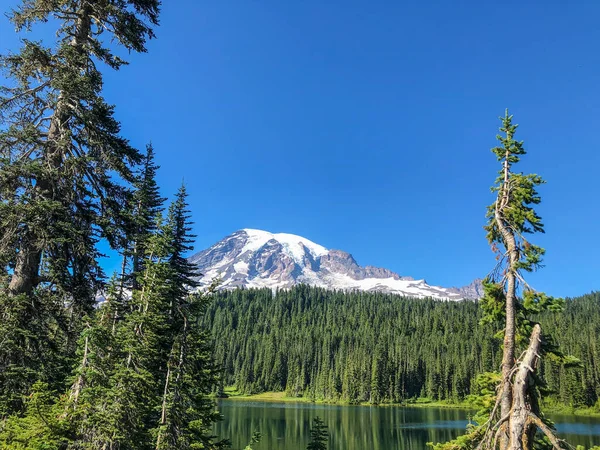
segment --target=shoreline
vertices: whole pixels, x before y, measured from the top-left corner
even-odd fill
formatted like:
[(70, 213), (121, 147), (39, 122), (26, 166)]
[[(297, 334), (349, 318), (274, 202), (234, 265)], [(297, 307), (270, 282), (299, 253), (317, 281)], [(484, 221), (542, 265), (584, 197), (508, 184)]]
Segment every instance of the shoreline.
[[(470, 404), (445, 401), (432, 401), (425, 399), (418, 399), (414, 402), (398, 403), (386, 403), (374, 404), (367, 402), (355, 403), (351, 403), (343, 401), (319, 400), (312, 400), (306, 397), (288, 397), (285, 392), (270, 391), (256, 394), (245, 394), (237, 392), (234, 388), (226, 388), (225, 393), (228, 397), (215, 397), (216, 400), (251, 401), (259, 401), (277, 403), (305, 403), (344, 406), (384, 407), (419, 408), (439, 408), (469, 410), (476, 412), (478, 408)], [(600, 412), (596, 412), (593, 408), (571, 408), (559, 405), (557, 406), (546, 406), (543, 412), (553, 415), (569, 415), (585, 417), (600, 417)]]
[(367, 402), (351, 403), (343, 401), (323, 400), (314, 400), (304, 397), (288, 397), (285, 392), (269, 391), (264, 393), (252, 394), (244, 394), (236, 392), (232, 394), (228, 393), (228, 397), (214, 397), (218, 400), (251, 401), (257, 401), (277, 403), (285, 403), (320, 404), (325, 405), (348, 406), (377, 407), (393, 407), (416, 408), (426, 408), (430, 407), (435, 408), (458, 409), (477, 411), (477, 408), (468, 404), (427, 401), (419, 401), (412, 403), (383, 403), (375, 404)]

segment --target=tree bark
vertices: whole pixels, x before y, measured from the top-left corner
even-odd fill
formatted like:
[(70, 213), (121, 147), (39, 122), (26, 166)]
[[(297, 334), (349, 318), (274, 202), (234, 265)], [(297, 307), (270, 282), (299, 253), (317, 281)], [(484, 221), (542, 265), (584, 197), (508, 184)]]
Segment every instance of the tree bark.
[(26, 231), (25, 236), (20, 245), (19, 251), (16, 255), (15, 267), (8, 287), (10, 295), (14, 296), (22, 294), (30, 295), (37, 283), (39, 268), (41, 261), (41, 252), (35, 244), (38, 239), (30, 232)]
[[(42, 200), (54, 199), (57, 195), (52, 177), (56, 177), (56, 173), (49, 176), (47, 171), (54, 172), (58, 171), (63, 163), (65, 152), (64, 145), (61, 141), (68, 130), (68, 122), (71, 116), (67, 106), (64, 92), (59, 92), (57, 103), (48, 128), (47, 138), (42, 157), (46, 171), (46, 173), (36, 178), (36, 183), (33, 188), (33, 199)], [(29, 296), (39, 283), (39, 273), (44, 242), (39, 235), (29, 228), (21, 240), (15, 262), (15, 267), (9, 285), (9, 295), (15, 295), (25, 294)], [(82, 1), (80, 8), (73, 38), (69, 44), (79, 49), (81, 56), (84, 51), (83, 47), (89, 36), (91, 29), (91, 7), (88, 1)], [(79, 69), (85, 71), (85, 65)]]
[(511, 450), (531, 450), (533, 443), (530, 439), (530, 435), (529, 430), (533, 424), (529, 419), (532, 414), (531, 409), (531, 404), (529, 400), (529, 394), (530, 386), (533, 382), (531, 377), (535, 370), (538, 362), (541, 349), (541, 328), (539, 324), (536, 324), (533, 329), (528, 348), (522, 360), (519, 364), (514, 378), (513, 389), (513, 401), (512, 410), (509, 421), (510, 447)]
[[(160, 426), (164, 426), (166, 424), (167, 416), (167, 399), (169, 391), (169, 387), (171, 372), (171, 368), (169, 363), (167, 363), (168, 368), (167, 371), (164, 388), (163, 395), (162, 403), (161, 414)], [(160, 449), (162, 437), (162, 428), (159, 428), (156, 444), (156, 450)]]
[(84, 386), (85, 379), (84, 375), (88, 362), (87, 363), (89, 340), (87, 335), (85, 339), (84, 353), (81, 364), (80, 373), (76, 381), (71, 389), (70, 397), (72, 404), (73, 409), (76, 409), (79, 400), (79, 396)]
[[(495, 211), (495, 221), (502, 236), (507, 251), (508, 261), (506, 279), (505, 331), (503, 344), (502, 375), (502, 394), (500, 406), (501, 408), (500, 417), (507, 417), (510, 413), (513, 401), (512, 394), (512, 386), (510, 378), (515, 361), (516, 329), (516, 304), (517, 300), (516, 291), (516, 265), (519, 260), (516, 238), (503, 219), (502, 212), (509, 202), (510, 198), (510, 174), (507, 154), (505, 161), (504, 174), (504, 180), (501, 194), (498, 198)], [(503, 425), (499, 434), (500, 449), (508, 449), (509, 439), (507, 427)]]

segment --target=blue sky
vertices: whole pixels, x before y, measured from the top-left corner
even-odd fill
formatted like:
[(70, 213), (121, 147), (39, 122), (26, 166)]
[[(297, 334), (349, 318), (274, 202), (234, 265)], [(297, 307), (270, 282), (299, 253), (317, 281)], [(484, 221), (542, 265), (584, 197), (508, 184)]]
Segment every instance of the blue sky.
[[(598, 169), (600, 162), (597, 134), (600, 116), (600, 4), (590, 1), (466, 2), (318, 1), (181, 1), (165, 2), (157, 39), (150, 44), (148, 54), (130, 56), (131, 66), (105, 76), (107, 100), (117, 105), (116, 114), (123, 124), (123, 134), (139, 147), (152, 140), (162, 169), (158, 180), (170, 196), (184, 179), (189, 189), (199, 250), (234, 231), (246, 227), (299, 234), (327, 247), (350, 251), (360, 264), (378, 265), (440, 285), (462, 285), (485, 275), (495, 264), (483, 233), (485, 206), (493, 200), (489, 191), (498, 167), (492, 152), (500, 116), (508, 106), (520, 127), (518, 135), (528, 151), (520, 170), (542, 174), (549, 183), (540, 189), (544, 201), (539, 210), (546, 222), (547, 234), (531, 239), (547, 248), (546, 268), (531, 276), (532, 286), (555, 295), (575, 295), (600, 289), (600, 245), (596, 235), (600, 221)], [(16, 48), (17, 40), (5, 18), (0, 19), (0, 52)], [(15, 2), (0, 0), (1, 9), (6, 10)]]

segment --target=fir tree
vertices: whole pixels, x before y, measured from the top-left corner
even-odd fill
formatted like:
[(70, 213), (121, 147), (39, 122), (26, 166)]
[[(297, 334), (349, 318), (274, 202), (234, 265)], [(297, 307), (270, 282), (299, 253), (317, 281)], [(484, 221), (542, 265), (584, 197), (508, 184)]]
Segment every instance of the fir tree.
[(315, 417), (313, 421), (313, 426), (310, 431), (311, 440), (307, 447), (307, 450), (327, 450), (327, 443), (329, 438), (329, 434), (327, 430), (327, 427), (323, 421), (319, 417)]
[(181, 186), (175, 200), (169, 209), (168, 224), (171, 251), (169, 259), (171, 274), (169, 298), (169, 328), (164, 336), (164, 340), (171, 343), (167, 358), (166, 371), (161, 377), (163, 388), (160, 419), (156, 431), (156, 450), (204, 448), (223, 448), (227, 442), (215, 442), (211, 432), (212, 424), (220, 417), (214, 410), (214, 402), (208, 396), (218, 384), (218, 369), (212, 359), (212, 348), (209, 335), (202, 325), (201, 319), (205, 313), (207, 304), (218, 284), (213, 284), (206, 293), (191, 293), (190, 289), (197, 287), (199, 283), (193, 278), (198, 275), (194, 265), (186, 259), (185, 254), (193, 249), (190, 218), (185, 187)]
[[(114, 430), (111, 435), (106, 437), (111, 446), (137, 442), (148, 442), (150, 438), (149, 429), (155, 415), (153, 411), (158, 402), (160, 386), (159, 377), (166, 358), (164, 336), (169, 330), (170, 311), (169, 296), (172, 273), (169, 263), (171, 248), (169, 227), (161, 221), (160, 216), (157, 220), (157, 231), (147, 242), (144, 271), (137, 275), (139, 288), (133, 291), (130, 302), (130, 310), (117, 327), (115, 340), (121, 345), (121, 355), (114, 368), (109, 385), (112, 389), (107, 392), (109, 398), (94, 400), (91, 404), (101, 405), (105, 403), (109, 405), (110, 413), (106, 416)], [(92, 423), (89, 429), (94, 430), (99, 428)]]
[[(538, 401), (539, 394), (536, 389), (535, 370), (543, 350), (541, 328), (539, 324), (529, 320), (530, 315), (545, 310), (561, 310), (562, 300), (553, 298), (532, 289), (525, 280), (523, 273), (534, 271), (541, 266), (544, 249), (529, 242), (525, 235), (544, 231), (544, 226), (533, 206), (540, 203), (541, 199), (536, 189), (545, 181), (538, 175), (513, 172), (513, 167), (525, 153), (522, 142), (515, 140), (514, 136), (517, 128), (507, 110), (500, 129), (505, 135), (497, 137), (502, 145), (491, 149), (503, 166), (492, 190), (498, 194), (496, 200), (488, 209), (487, 238), (498, 256), (498, 265), (484, 285), (485, 292), (482, 304), (489, 315), (504, 318), (504, 334), (502, 368), (502, 379), (498, 397), (500, 409), (499, 419), (491, 428), (498, 429), (499, 448), (520, 450), (533, 448), (536, 427), (540, 428), (556, 446), (562, 445), (541, 419)], [(530, 342), (526, 353), (517, 360), (517, 349), (519, 334), (524, 338), (530, 334)], [(503, 311), (498, 315), (498, 303), (505, 305)], [(518, 298), (519, 288), (522, 292), (522, 299)]]
[(10, 18), (18, 31), (27, 31), (40, 22), (52, 21), (57, 24), (56, 42), (51, 45), (24, 39), (20, 52), (1, 57), (0, 65), (9, 84), (0, 88), (0, 187), (0, 315), (15, 326), (5, 328), (8, 344), (0, 347), (0, 415), (21, 411), (22, 404), (20, 400), (36, 378), (48, 382), (51, 389), (62, 390), (84, 317), (92, 313), (96, 294), (102, 286), (104, 275), (98, 264), (99, 253), (95, 244), (102, 238), (118, 249), (127, 220), (124, 206), (130, 195), (128, 185), (134, 180), (133, 169), (142, 157), (120, 134), (120, 126), (113, 116), (113, 107), (102, 98), (102, 74), (99, 68), (105, 65), (117, 69), (126, 63), (112, 52), (111, 40), (131, 51), (145, 51), (146, 41), (153, 36), (152, 27), (158, 23), (158, 0), (100, 1), (26, 0), (12, 12)]
[(169, 259), (169, 264), (173, 273), (174, 279), (172, 285), (172, 294), (174, 305), (177, 299), (183, 298), (188, 294), (190, 289), (196, 288), (199, 284), (195, 279), (200, 275), (195, 265), (187, 259), (187, 254), (193, 250), (193, 241), (196, 236), (191, 234), (192, 228), (192, 224), (190, 220), (190, 213), (187, 202), (187, 192), (185, 186), (182, 185), (178, 191), (174, 201), (169, 209), (168, 218), (168, 228), (171, 235), (171, 251)]
[[(1, 88), (0, 113), (5, 125), (0, 133), (0, 144), (3, 211), (7, 235), (0, 250), (12, 269), (8, 291), (13, 294), (30, 294), (41, 281), (52, 282), (62, 287), (69, 281), (81, 258), (93, 259), (95, 236), (105, 236), (114, 243), (115, 232), (121, 226), (122, 218), (120, 211), (128, 191), (112, 175), (126, 181), (133, 181), (132, 166), (141, 160), (141, 154), (119, 135), (120, 124), (113, 118), (113, 108), (102, 98), (102, 73), (98, 70), (99, 62), (118, 70), (125, 62), (106, 45), (107, 38), (133, 51), (144, 51), (147, 39), (153, 37), (152, 26), (158, 23), (158, 0), (130, 0), (126, 2), (101, 2), (36, 0), (23, 2), (10, 16), (18, 31), (30, 29), (34, 24), (52, 19), (58, 22), (56, 47), (44, 47), (41, 42), (24, 40), (21, 52), (2, 57), (2, 65), (13, 86)], [(70, 224), (79, 220), (90, 224), (84, 230)], [(42, 256), (48, 269), (42, 274)]]
[(51, 390), (61, 390), (65, 387), (64, 380), (72, 361), (67, 351), (74, 348), (75, 342), (70, 345), (69, 340), (73, 338), (68, 325), (70, 321), (60, 297), (44, 290), (32, 298), (23, 295), (11, 296), (4, 292), (0, 292), (0, 352), (0, 421), (9, 415), (23, 410), (24, 400), (29, 394), (31, 386), (37, 381), (45, 382)]
[[(536, 373), (542, 355), (553, 350), (551, 340), (542, 333), (540, 324), (532, 320), (531, 316), (547, 310), (557, 311), (563, 307), (563, 299), (555, 299), (532, 289), (524, 278), (524, 273), (533, 271), (541, 266), (544, 249), (529, 242), (525, 235), (545, 231), (541, 219), (533, 207), (542, 201), (536, 189), (545, 182), (539, 175), (514, 172), (513, 167), (525, 153), (523, 142), (515, 140), (516, 126), (507, 111), (502, 120), (501, 135), (496, 136), (501, 145), (492, 149), (502, 167), (492, 189), (496, 194), (496, 201), (488, 207), (487, 239), (496, 255), (497, 265), (484, 282), (484, 296), (481, 303), (486, 315), (484, 319), (490, 322), (503, 324), (503, 352), (501, 376), (496, 402), (489, 413), (489, 418), (466, 437), (459, 440), (463, 447), (451, 447), (457, 443), (451, 443), (448, 448), (471, 448), (469, 442), (481, 449), (530, 450), (537, 446), (536, 433), (538, 428), (555, 449), (566, 447), (554, 434), (550, 424), (544, 421), (539, 407), (540, 380)], [(517, 359), (517, 350), (521, 343), (527, 344), (524, 352)]]
[(72, 443), (70, 436), (70, 423), (62, 416), (61, 405), (56, 403), (56, 391), (52, 391), (46, 383), (36, 382), (32, 387), (26, 410), (22, 416), (13, 415), (3, 420), (0, 429), (0, 448), (15, 450), (64, 450), (69, 448)]
[(143, 264), (147, 243), (153, 233), (157, 231), (155, 225), (158, 214), (162, 212), (165, 198), (161, 197), (156, 177), (159, 167), (155, 162), (155, 153), (152, 145), (146, 146), (146, 154), (141, 171), (134, 184), (135, 188), (132, 198), (131, 210), (133, 211), (132, 223), (133, 227), (131, 234), (128, 238), (125, 247), (129, 247), (128, 251), (125, 256), (125, 260), (130, 254), (132, 259), (132, 270), (130, 275), (133, 287), (137, 289), (137, 274), (143, 272)]
[(377, 345), (372, 361), (371, 374), (371, 395), (370, 402), (374, 404), (378, 404), (382, 402), (385, 394), (385, 364), (382, 345)]
[[(217, 284), (212, 284), (206, 293), (192, 292), (196, 286), (194, 266), (186, 260), (185, 253), (191, 249), (191, 227), (185, 189), (181, 187), (164, 222), (159, 214), (144, 246), (143, 272), (137, 274), (137, 288), (132, 289), (130, 296), (124, 297), (118, 278), (113, 278), (107, 290), (105, 300), (86, 324), (79, 340), (76, 365), (68, 394), (44, 404), (44, 414), (53, 415), (52, 425), (44, 426), (38, 433), (28, 428), (39, 425), (32, 413), (20, 419), (11, 418), (5, 431), (0, 432), (0, 440), (14, 445), (19, 442), (30, 446), (42, 438), (70, 449), (218, 449), (227, 447), (229, 441), (218, 441), (212, 434), (212, 425), (220, 417), (210, 396), (218, 384), (218, 370), (213, 361), (213, 349), (210, 335), (202, 320)], [(40, 392), (48, 399), (47, 389)], [(27, 412), (33, 407), (29, 401)]]

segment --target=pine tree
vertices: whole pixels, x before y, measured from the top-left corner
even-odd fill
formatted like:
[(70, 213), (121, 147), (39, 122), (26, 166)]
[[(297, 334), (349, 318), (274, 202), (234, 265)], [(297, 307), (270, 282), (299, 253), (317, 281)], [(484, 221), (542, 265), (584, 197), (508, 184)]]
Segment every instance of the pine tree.
[(56, 391), (51, 390), (46, 383), (36, 382), (32, 387), (26, 408), (22, 416), (12, 415), (3, 420), (0, 429), (0, 448), (15, 450), (63, 450), (68, 449), (71, 444), (70, 433), (70, 425), (62, 415), (61, 405), (56, 403)]
[(380, 343), (375, 349), (372, 361), (371, 374), (371, 386), (370, 403), (377, 404), (381, 403), (384, 397), (385, 385), (384, 381), (385, 377), (385, 362), (383, 346)]
[[(156, 220), (156, 232), (148, 239), (143, 273), (139, 274), (139, 289), (131, 291), (130, 297), (123, 297), (119, 280), (115, 277), (109, 284), (104, 301), (90, 318), (85, 317), (85, 325), (79, 340), (76, 366), (66, 395), (54, 396), (54, 403), (44, 402), (44, 410), (52, 418), (51, 425), (43, 427), (39, 433), (29, 428), (37, 425), (31, 399), (27, 404), (27, 414), (21, 419), (16, 416), (10, 417), (5, 428), (0, 433), (0, 440), (12, 445), (19, 443), (30, 449), (36, 439), (45, 439), (49, 442), (61, 442), (60, 449), (136, 449), (153, 448), (152, 428), (157, 423), (160, 404), (160, 378), (167, 358), (163, 336), (168, 336), (171, 314), (170, 292), (173, 278), (170, 264), (172, 232), (159, 215)], [(46, 400), (50, 390), (45, 386), (41, 393)]]
[(195, 266), (186, 259), (185, 254), (193, 249), (192, 244), (191, 225), (187, 202), (187, 194), (184, 186), (182, 186), (169, 210), (168, 225), (171, 251), (169, 261), (171, 273), (169, 300), (169, 328), (162, 338), (170, 344), (165, 371), (161, 378), (163, 389), (160, 417), (156, 431), (156, 450), (204, 448), (225, 448), (226, 442), (215, 442), (211, 432), (212, 424), (220, 417), (214, 410), (214, 402), (208, 396), (218, 384), (218, 368), (213, 361), (210, 337), (201, 322), (211, 295), (218, 285), (214, 283), (206, 293), (194, 293), (189, 291), (199, 285), (194, 278), (198, 276)]
[[(521, 142), (513, 139), (517, 128), (507, 110), (502, 120), (501, 131), (505, 136), (498, 136), (501, 146), (491, 149), (503, 166), (492, 190), (498, 194), (496, 200), (488, 209), (487, 238), (498, 256), (498, 265), (484, 285), (485, 293), (482, 303), (491, 316), (497, 315), (498, 301), (505, 306), (500, 316), (504, 316), (504, 334), (502, 368), (502, 381), (499, 393), (500, 418), (494, 426), (498, 429), (500, 448), (519, 450), (533, 448), (536, 427), (540, 428), (559, 449), (561, 445), (547, 425), (541, 421), (536, 386), (535, 373), (540, 357), (544, 350), (540, 325), (528, 319), (531, 314), (546, 310), (561, 310), (563, 302), (532, 289), (524, 279), (523, 273), (533, 271), (540, 267), (545, 250), (529, 242), (525, 235), (537, 232), (544, 232), (544, 225), (532, 206), (540, 203), (541, 199), (536, 188), (545, 182), (539, 175), (516, 173), (512, 167), (526, 153)], [(516, 353), (520, 335), (524, 338), (530, 334), (528, 350), (517, 360)], [(522, 299), (518, 298), (519, 288), (522, 292)]]
[[(113, 53), (108, 41), (118, 42), (130, 51), (144, 52), (147, 39), (153, 37), (152, 26), (158, 23), (158, 0), (132, 0), (117, 3), (109, 1), (90, 2), (82, 0), (66, 1), (37, 0), (23, 2), (10, 16), (18, 31), (29, 30), (34, 24), (52, 19), (58, 22), (56, 47), (44, 47), (41, 42), (24, 40), (21, 52), (2, 57), (2, 65), (13, 86), (1, 88), (0, 113), (5, 124), (0, 135), (0, 143), (3, 213), (6, 237), (0, 250), (12, 269), (9, 286), (11, 294), (30, 294), (40, 282), (51, 282), (64, 287), (82, 258), (94, 258), (94, 237), (104, 236), (112, 240), (122, 221), (120, 213), (127, 191), (123, 184), (114, 179), (113, 173), (123, 181), (133, 181), (132, 166), (141, 160), (141, 154), (119, 135), (120, 124), (113, 118), (113, 108), (102, 98), (102, 74), (98, 68), (101, 63), (118, 70), (125, 62)], [(70, 224), (79, 220), (90, 223), (89, 229), (80, 229)], [(49, 266), (44, 274), (40, 270), (43, 262)]]
[[(492, 149), (502, 167), (492, 189), (496, 194), (496, 200), (488, 209), (487, 239), (496, 255), (497, 265), (484, 281), (484, 296), (481, 302), (485, 315), (484, 320), (503, 324), (503, 352), (501, 376), (496, 402), (489, 413), (489, 419), (468, 435), (457, 440), (463, 447), (452, 446), (457, 442), (439, 448), (471, 448), (469, 442), (474, 442), (478, 449), (525, 450), (536, 448), (536, 435), (538, 428), (555, 449), (567, 448), (554, 434), (550, 425), (544, 421), (539, 407), (540, 389), (540, 380), (536, 373), (542, 355), (552, 351), (558, 356), (549, 337), (542, 333), (540, 324), (532, 320), (531, 316), (547, 310), (557, 311), (562, 309), (564, 302), (532, 289), (524, 278), (524, 273), (533, 271), (541, 266), (544, 249), (529, 242), (525, 235), (545, 231), (541, 219), (533, 207), (542, 201), (536, 189), (545, 181), (538, 175), (513, 172), (513, 167), (525, 153), (522, 142), (514, 139), (517, 127), (508, 112), (501, 118), (502, 124), (500, 131), (505, 134), (496, 136), (501, 145)], [(517, 358), (517, 350), (521, 343), (527, 344), (521, 356)]]
[[(126, 368), (134, 361), (134, 351), (125, 347), (125, 343), (131, 343), (131, 330), (139, 326), (140, 297), (156, 295), (152, 289), (159, 289), (161, 284), (168, 286), (171, 278), (166, 261), (171, 249), (168, 239), (160, 236), (170, 235), (169, 228), (162, 225), (161, 215), (165, 199), (160, 196), (156, 178), (158, 167), (154, 162), (154, 149), (149, 145), (144, 163), (135, 183), (135, 190), (131, 200), (130, 227), (122, 238), (128, 240), (122, 245), (125, 250), (124, 260), (131, 256), (134, 260), (134, 270), (125, 274), (125, 263), (120, 278), (114, 277), (109, 284), (105, 300), (98, 309), (84, 333), (79, 348), (84, 348), (69, 397), (69, 408), (73, 409), (74, 415), (82, 418), (80, 440), (100, 439), (113, 445), (114, 436), (121, 434), (114, 429), (120, 425), (114, 418), (119, 419), (126, 409), (135, 410), (136, 400), (118, 391), (125, 388), (126, 382), (115, 383), (115, 379), (124, 374), (123, 360), (129, 358)], [(78, 398), (82, 390), (88, 408), (101, 404), (106, 409), (115, 408), (120, 409), (113, 418), (105, 411), (78, 409)], [(160, 305), (169, 303), (159, 301), (154, 311), (147, 309), (145, 313), (159, 317), (162, 312)], [(97, 435), (98, 429), (112, 429), (102, 438)], [(124, 291), (125, 280), (133, 280), (128, 284), (130, 294)], [(112, 405), (107, 406), (110, 398), (117, 399)], [(149, 346), (148, 353), (160, 351)], [(149, 322), (160, 326), (161, 320)], [(118, 406), (129, 401), (129, 406)], [(148, 263), (150, 270), (145, 272)], [(137, 352), (144, 352), (143, 347)]]
[(29, 393), (31, 386), (37, 381), (46, 383), (51, 390), (60, 390), (64, 388), (64, 379), (72, 362), (67, 349), (74, 349), (74, 343), (70, 345), (69, 340), (73, 339), (68, 326), (69, 320), (68, 313), (61, 301), (61, 298), (45, 290), (32, 298), (23, 295), (11, 296), (4, 292), (0, 292), (0, 361), (0, 421), (9, 415), (23, 410), (24, 400)]
[[(96, 329), (103, 329), (103, 335), (110, 334), (106, 340), (99, 339), (98, 333), (90, 338), (88, 345), (104, 350), (102, 371), (95, 371), (94, 377), (86, 376), (80, 394), (76, 396), (75, 381), (68, 397), (73, 400), (67, 406), (73, 411), (72, 416), (76, 424), (74, 448), (150, 448), (151, 436), (150, 429), (157, 416), (160, 386), (159, 377), (165, 362), (165, 346), (163, 338), (169, 327), (169, 298), (171, 271), (169, 266), (170, 246), (170, 234), (167, 227), (159, 217), (156, 224), (158, 231), (148, 241), (143, 273), (138, 275), (139, 289), (133, 290), (121, 314), (116, 321), (109, 295), (98, 315)], [(114, 292), (118, 299), (121, 290), (116, 287)]]
[[(114, 277), (109, 284), (104, 301), (92, 317), (86, 317), (77, 352), (77, 363), (66, 395), (52, 398), (49, 387), (41, 384), (35, 397), (45, 401), (36, 403), (28, 402), (25, 417), (11, 417), (0, 434), (0, 442), (30, 446), (41, 440), (61, 444), (50, 448), (115, 450), (120, 449), (218, 449), (228, 447), (228, 441), (219, 441), (212, 434), (212, 426), (220, 417), (210, 396), (218, 384), (218, 367), (213, 361), (212, 341), (203, 321), (207, 306), (216, 287), (216, 282), (204, 293), (194, 292), (196, 271), (184, 255), (192, 249), (191, 225), (185, 191), (182, 186), (170, 208), (166, 220), (162, 220), (160, 211), (144, 242), (143, 271), (137, 273), (137, 286), (125, 297), (118, 278)], [(41, 411), (42, 417), (35, 415), (34, 406)]]
[(96, 294), (102, 286), (104, 275), (98, 264), (99, 254), (96, 244), (102, 238), (118, 249), (127, 220), (124, 206), (130, 196), (129, 185), (134, 179), (134, 168), (142, 156), (119, 135), (120, 126), (113, 116), (113, 107), (102, 98), (102, 74), (99, 68), (105, 65), (117, 69), (126, 63), (113, 53), (110, 41), (117, 42), (130, 51), (143, 52), (148, 39), (154, 37), (152, 27), (158, 23), (159, 0), (97, 1), (71, 0), (26, 0), (9, 16), (18, 31), (28, 31), (37, 23), (51, 21), (57, 24), (56, 43), (46, 46), (42, 42), (24, 39), (21, 51), (0, 58), (0, 65), (10, 85), (0, 87), (0, 235), (0, 313), (4, 323), (14, 324), (1, 330), (10, 344), (0, 348), (0, 416), (20, 411), (23, 405), (20, 400), (37, 378), (50, 384), (51, 389), (64, 389), (65, 368), (70, 366), (83, 318), (92, 313)]
[(327, 427), (323, 421), (319, 417), (315, 417), (313, 421), (313, 426), (310, 431), (311, 440), (307, 447), (307, 450), (327, 450), (327, 443), (329, 438), (329, 434), (327, 430)]
[(145, 249), (150, 238), (156, 231), (155, 224), (157, 215), (163, 211), (163, 207), (165, 200), (160, 194), (158, 185), (156, 178), (159, 167), (155, 162), (155, 153), (152, 145), (146, 146), (146, 154), (141, 171), (134, 184), (135, 188), (132, 198), (131, 205), (131, 210), (133, 211), (132, 224), (133, 230), (127, 240), (125, 247), (129, 247), (125, 256), (125, 260), (130, 254), (132, 259), (132, 268), (131, 275), (133, 288), (137, 288), (137, 274), (143, 272), (143, 262), (145, 254)]

